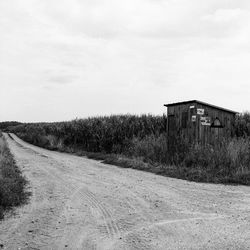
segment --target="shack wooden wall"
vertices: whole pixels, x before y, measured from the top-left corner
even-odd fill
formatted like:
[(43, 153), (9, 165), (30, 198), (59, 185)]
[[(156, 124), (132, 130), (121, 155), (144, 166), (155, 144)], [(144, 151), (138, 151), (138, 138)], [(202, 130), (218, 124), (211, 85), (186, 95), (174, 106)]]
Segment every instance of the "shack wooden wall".
[[(180, 104), (168, 107), (168, 133), (170, 141), (177, 137), (179, 134), (186, 138), (191, 142), (195, 142), (204, 144), (211, 143), (215, 140), (225, 137), (229, 137), (232, 136), (235, 119), (235, 114), (230, 112), (219, 109), (202, 104), (194, 102), (190, 103)], [(214, 128), (208, 125), (202, 125), (201, 121), (201, 117), (209, 117), (211, 120), (211, 125), (216, 118), (219, 119), (223, 127), (221, 128)], [(204, 109), (204, 114), (201, 115), (197, 114), (197, 109)], [(196, 116), (195, 121), (192, 121), (192, 116)]]

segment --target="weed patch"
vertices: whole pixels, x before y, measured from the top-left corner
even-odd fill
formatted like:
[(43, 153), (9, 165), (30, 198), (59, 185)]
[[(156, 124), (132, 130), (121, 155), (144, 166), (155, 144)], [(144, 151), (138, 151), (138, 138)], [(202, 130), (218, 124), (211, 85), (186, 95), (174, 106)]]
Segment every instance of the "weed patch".
[(22, 204), (25, 203), (28, 197), (29, 193), (25, 191), (25, 186), (27, 182), (16, 165), (15, 161), (12, 155), (2, 134), (0, 134), (0, 219), (2, 219), (4, 215), (4, 212)]

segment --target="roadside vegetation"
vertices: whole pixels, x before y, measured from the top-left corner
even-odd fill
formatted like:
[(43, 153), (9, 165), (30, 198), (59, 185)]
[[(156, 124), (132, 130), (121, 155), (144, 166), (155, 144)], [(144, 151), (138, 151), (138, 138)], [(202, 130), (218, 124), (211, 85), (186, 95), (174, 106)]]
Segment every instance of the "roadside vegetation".
[(195, 181), (221, 183), (234, 183), (250, 185), (250, 113), (244, 113), (238, 116), (236, 123), (234, 137), (219, 141), (213, 145), (199, 146), (201, 145), (191, 145), (181, 138), (176, 138), (175, 147), (169, 152), (166, 132), (167, 118), (163, 116), (141, 115), (143, 116), (126, 115), (108, 116), (74, 120), (69, 122), (49, 123), (20, 124), (11, 128), (10, 130), (26, 141), (31, 143), (48, 149), (74, 153), (103, 161), (108, 164), (114, 164), (122, 167), (133, 168), (173, 177)]
[(0, 131), (4, 131), (3, 132), (12, 127), (13, 125), (13, 127), (21, 124), (20, 122), (14, 121), (7, 121), (5, 122), (0, 122)]
[(5, 211), (9, 210), (16, 206), (23, 204), (26, 200), (29, 194), (25, 190), (26, 181), (25, 179), (16, 165), (14, 158), (9, 149), (6, 141), (3, 136), (0, 131), (0, 219), (2, 219)]

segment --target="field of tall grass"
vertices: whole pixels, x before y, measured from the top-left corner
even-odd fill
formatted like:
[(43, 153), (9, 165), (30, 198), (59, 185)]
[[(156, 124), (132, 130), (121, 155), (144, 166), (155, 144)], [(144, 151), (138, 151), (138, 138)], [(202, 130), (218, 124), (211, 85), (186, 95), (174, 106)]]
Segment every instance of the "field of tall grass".
[(125, 152), (133, 138), (143, 138), (149, 135), (159, 135), (165, 131), (166, 131), (166, 117), (162, 116), (143, 115), (139, 116), (133, 115), (112, 115), (114, 116), (97, 117), (85, 119), (78, 119), (68, 122), (45, 123), (22, 124), (11, 128), (11, 131), (17, 134), (25, 140), (36, 145), (57, 150), (63, 150), (66, 148), (78, 149), (90, 152), (117, 153), (121, 153)]
[(25, 186), (27, 182), (16, 165), (14, 158), (9, 149), (6, 141), (1, 132), (0, 133), (0, 219), (2, 219), (5, 211), (9, 210), (16, 206), (23, 204), (26, 200), (29, 194), (25, 190)]
[(50, 149), (74, 153), (101, 160), (109, 164), (114, 164), (123, 167), (127, 167), (139, 169), (152, 172), (163, 175), (195, 181), (222, 183), (237, 183), (250, 185), (250, 113), (244, 113), (237, 117), (235, 129), (235, 137), (226, 139), (218, 142), (212, 145), (203, 146), (189, 143), (182, 138), (176, 138), (175, 148), (171, 148), (171, 154), (168, 145), (168, 139), (166, 133), (167, 118), (163, 116), (143, 115), (139, 116), (131, 115), (117, 115), (84, 119), (79, 119), (68, 122), (46, 123), (20, 124), (11, 128), (11, 132), (15, 133), (24, 140), (33, 144)]

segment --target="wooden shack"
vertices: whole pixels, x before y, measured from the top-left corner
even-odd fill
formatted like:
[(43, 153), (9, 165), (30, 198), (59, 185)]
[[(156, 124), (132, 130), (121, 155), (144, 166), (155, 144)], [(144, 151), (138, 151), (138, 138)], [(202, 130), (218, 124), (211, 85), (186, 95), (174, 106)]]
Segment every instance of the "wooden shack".
[(185, 138), (190, 142), (200, 143), (204, 144), (213, 142), (224, 137), (228, 137), (232, 136), (235, 121), (235, 117), (237, 112), (203, 102), (196, 100), (190, 100), (192, 101), (187, 101), (167, 104), (163, 105), (167, 107), (167, 119), (168, 122), (167, 127), (167, 131), (170, 143), (174, 141), (179, 135)]

